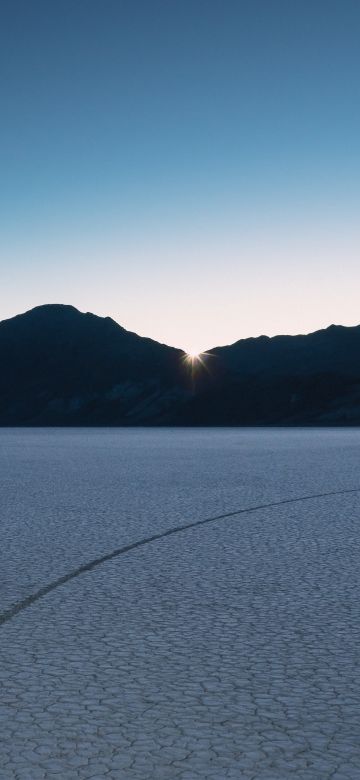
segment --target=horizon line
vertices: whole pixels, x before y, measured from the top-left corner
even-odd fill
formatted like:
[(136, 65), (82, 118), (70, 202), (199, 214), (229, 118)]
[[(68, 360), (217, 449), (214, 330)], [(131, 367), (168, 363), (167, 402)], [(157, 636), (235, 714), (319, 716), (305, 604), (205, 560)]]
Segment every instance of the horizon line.
[[(4, 319), (0, 320), (0, 325), (10, 321), (19, 317), (25, 316), (38, 309), (51, 308), (64, 308), (71, 309), (84, 316), (89, 315), (96, 317), (103, 320), (108, 319), (112, 320), (116, 325), (124, 330), (141, 338), (146, 339), (182, 352), (186, 355), (192, 354), (181, 347), (178, 347), (142, 334), (127, 328), (109, 315), (100, 315), (90, 311), (83, 311), (72, 304), (56, 302), (58, 303), (46, 303), (37, 305)], [(340, 323), (331, 323), (329, 325), (305, 332), (289, 333), (278, 333), (271, 336), (264, 333), (256, 336), (246, 336), (229, 343), (220, 344), (201, 350), (198, 354), (205, 354), (210, 350), (216, 350), (231, 347), (242, 341), (265, 339), (270, 340), (278, 338), (293, 338), (311, 335), (329, 330), (331, 328), (343, 328), (347, 329), (359, 327), (360, 323), (352, 325), (344, 325)]]

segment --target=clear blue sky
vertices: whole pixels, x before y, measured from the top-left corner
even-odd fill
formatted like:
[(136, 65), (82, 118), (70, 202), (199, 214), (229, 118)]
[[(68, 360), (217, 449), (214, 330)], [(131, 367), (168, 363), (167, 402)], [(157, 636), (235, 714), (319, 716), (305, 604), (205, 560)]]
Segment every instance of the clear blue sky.
[(2, 0), (0, 7), (0, 77), (1, 83), (0, 160), (0, 320), (44, 302), (61, 302), (113, 317), (127, 328), (186, 349), (202, 349), (260, 333), (304, 332), (336, 322), (351, 324), (360, 322), (360, 226), (360, 2), (349, 0)]

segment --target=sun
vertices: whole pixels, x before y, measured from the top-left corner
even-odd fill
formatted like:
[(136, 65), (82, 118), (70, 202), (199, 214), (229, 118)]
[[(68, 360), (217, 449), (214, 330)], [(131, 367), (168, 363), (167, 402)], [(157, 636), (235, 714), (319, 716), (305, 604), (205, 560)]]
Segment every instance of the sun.
[(191, 371), (193, 372), (201, 366), (202, 362), (202, 353), (194, 350), (190, 350), (184, 353), (182, 359), (187, 366), (190, 367)]
[(192, 372), (197, 370), (204, 366), (204, 358), (207, 353), (199, 352), (191, 350), (184, 353), (183, 358), (184, 362), (190, 367)]
[(184, 364), (187, 368), (191, 375), (193, 379), (197, 376), (201, 374), (204, 369), (209, 373), (208, 360), (212, 357), (211, 353), (205, 352), (198, 352), (194, 350), (190, 350), (183, 353), (182, 360)]

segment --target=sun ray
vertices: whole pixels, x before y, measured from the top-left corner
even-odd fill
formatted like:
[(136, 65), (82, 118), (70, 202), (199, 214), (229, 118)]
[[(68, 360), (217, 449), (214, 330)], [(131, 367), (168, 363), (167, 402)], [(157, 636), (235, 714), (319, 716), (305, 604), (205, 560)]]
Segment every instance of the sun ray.
[(207, 358), (213, 357), (212, 353), (206, 352), (199, 352), (191, 351), (183, 354), (182, 360), (185, 364), (190, 370), (193, 376), (201, 369), (205, 369), (209, 373), (209, 369), (207, 363)]

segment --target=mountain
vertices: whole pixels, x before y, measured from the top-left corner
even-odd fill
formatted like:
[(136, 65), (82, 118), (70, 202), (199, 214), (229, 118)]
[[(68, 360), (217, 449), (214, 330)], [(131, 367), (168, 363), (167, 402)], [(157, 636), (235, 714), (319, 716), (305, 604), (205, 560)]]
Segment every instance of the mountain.
[(111, 319), (81, 313), (69, 305), (44, 305), (0, 323), (0, 425), (304, 425), (360, 425), (360, 327), (333, 326), (308, 335), (252, 338), (241, 340), (230, 346), (212, 349), (191, 367), (183, 352), (127, 331)]
[(89, 313), (83, 314), (71, 306), (45, 305), (0, 323), (0, 425), (83, 425), (136, 424), (149, 421), (156, 423), (167, 419), (168, 409), (175, 410), (180, 399), (184, 400), (187, 392), (186, 381), (182, 383), (179, 368), (182, 352), (127, 331), (110, 318), (101, 318)]
[(360, 327), (332, 326), (307, 335), (251, 338), (239, 341), (230, 346), (212, 349), (207, 362), (211, 378), (192, 401), (191, 407), (186, 414), (186, 423), (224, 425), (360, 425)]

